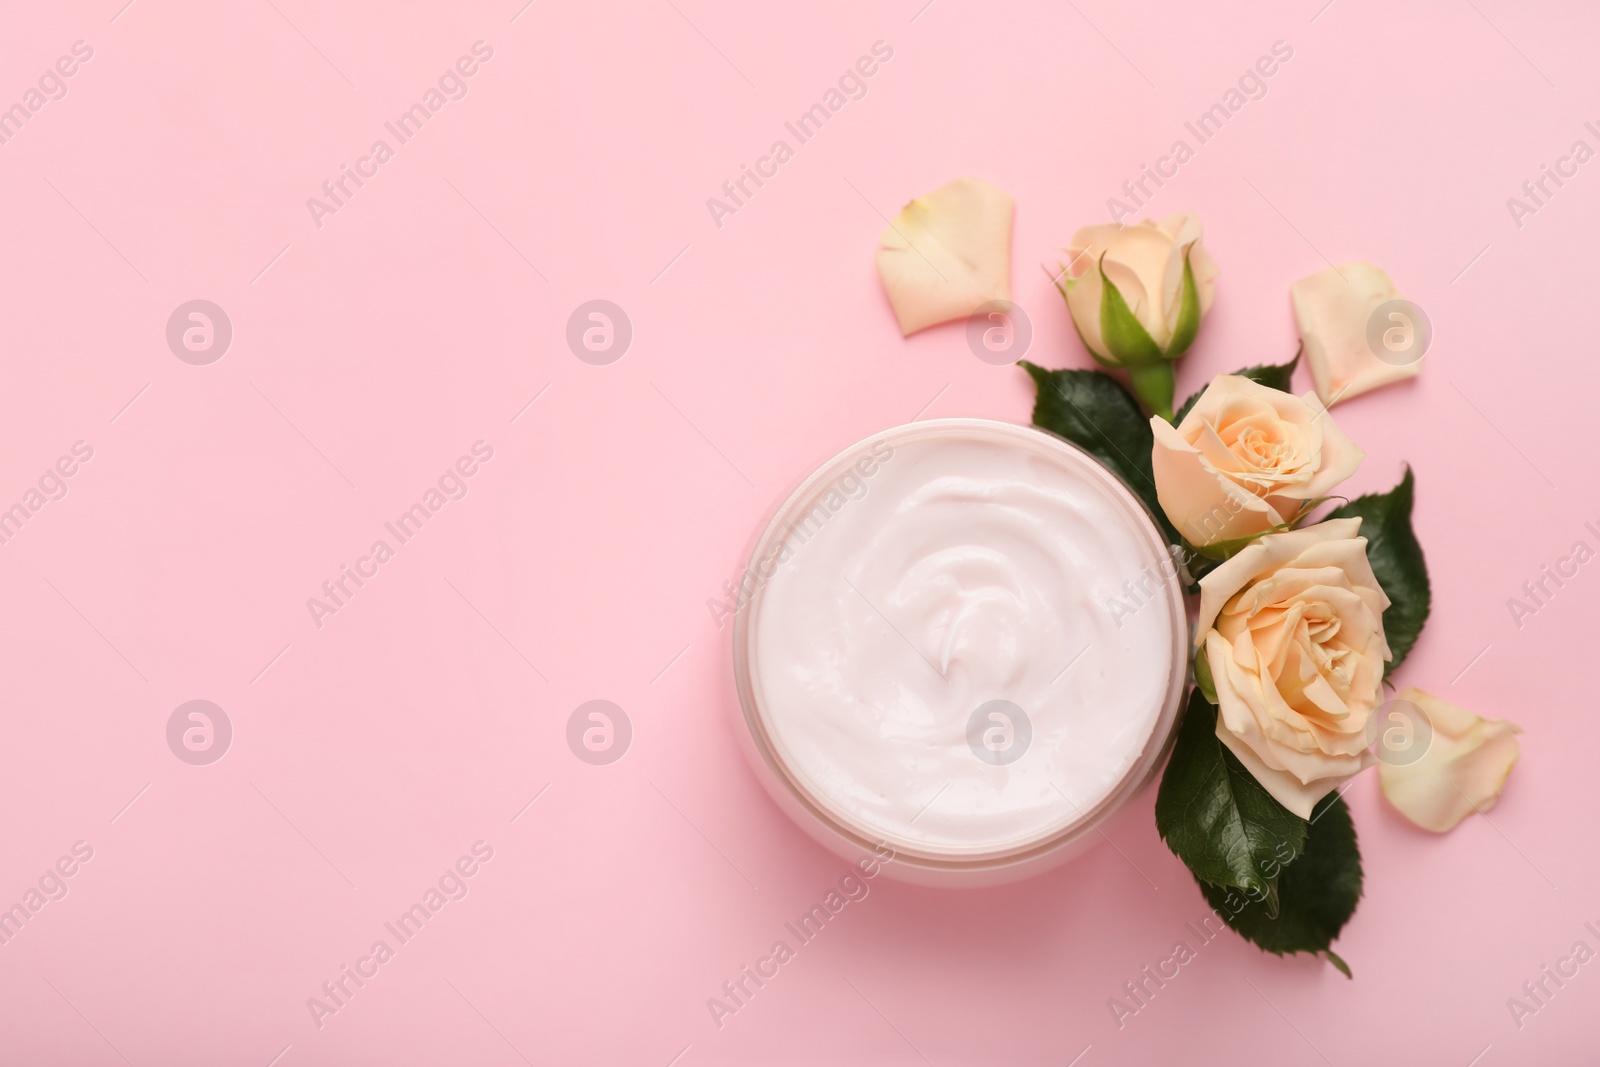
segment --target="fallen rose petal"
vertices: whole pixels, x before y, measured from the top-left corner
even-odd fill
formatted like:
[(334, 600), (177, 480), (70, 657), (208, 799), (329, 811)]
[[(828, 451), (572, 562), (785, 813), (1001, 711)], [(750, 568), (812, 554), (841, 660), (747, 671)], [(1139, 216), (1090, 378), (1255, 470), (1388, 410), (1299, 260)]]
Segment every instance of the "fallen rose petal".
[[(1305, 353), (1319, 398), (1328, 406), (1378, 387), (1421, 374), (1421, 356), (1426, 347), (1426, 322), (1415, 322), (1416, 314), (1405, 315), (1397, 302), (1402, 301), (1387, 273), (1369, 263), (1359, 262), (1334, 266), (1293, 283), (1291, 297)], [(1398, 304), (1379, 317), (1380, 321), (1374, 330), (1373, 317), (1386, 304)], [(1374, 350), (1374, 335), (1379, 345), (1390, 344), (1383, 359)]]
[[(1505, 720), (1485, 719), (1412, 687), (1401, 692), (1393, 703), (1408, 702), (1419, 710), (1432, 732), (1421, 758), (1380, 756), (1380, 784), (1383, 792), (1393, 806), (1419, 827), (1440, 833), (1450, 830), (1473, 812), (1486, 812), (1494, 806), (1521, 752), (1515, 736), (1521, 728)], [(1381, 727), (1387, 729), (1392, 712), (1388, 712)]]
[(875, 262), (903, 335), (970, 315), (985, 302), (1010, 299), (1009, 268), (1014, 199), (986, 180), (963, 177), (909, 202), (880, 237)]

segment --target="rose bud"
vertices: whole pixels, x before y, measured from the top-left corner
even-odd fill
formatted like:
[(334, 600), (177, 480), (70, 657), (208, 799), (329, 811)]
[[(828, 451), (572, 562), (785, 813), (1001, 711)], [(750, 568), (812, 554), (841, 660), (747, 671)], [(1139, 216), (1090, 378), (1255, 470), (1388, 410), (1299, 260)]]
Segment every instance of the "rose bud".
[(1147, 219), (1135, 225), (1106, 224), (1079, 229), (1067, 250), (1070, 259), (1056, 279), (1082, 341), (1094, 357), (1105, 366), (1127, 368), (1135, 392), (1154, 414), (1171, 421), (1175, 375), (1171, 364), (1193, 344), (1203, 316), (1213, 302), (1218, 269), (1202, 245), (1200, 217), (1180, 211), (1159, 222)]

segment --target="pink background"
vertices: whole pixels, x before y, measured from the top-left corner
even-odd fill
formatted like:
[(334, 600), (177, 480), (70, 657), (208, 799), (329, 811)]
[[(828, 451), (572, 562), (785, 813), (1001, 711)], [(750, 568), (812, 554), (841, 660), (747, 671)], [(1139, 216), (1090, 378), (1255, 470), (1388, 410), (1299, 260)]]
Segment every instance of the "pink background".
[[(951, 1063), (1136, 1064), (1155, 1062), (1582, 1064), (1595, 1061), (1600, 964), (1588, 966), (1519, 1031), (1505, 1001), (1600, 921), (1592, 685), (1600, 574), (1590, 565), (1518, 629), (1506, 602), (1596, 521), (1593, 236), (1600, 219), (1600, 163), (1591, 163), (1518, 229), (1505, 200), (1589, 132), (1597, 19), (1581, 5), (1356, 0), (1190, 4), (891, 2), (771, 6), (690, 0), (419, 4), (99, 0), (8, 9), (0, 37), (0, 103), (10, 105), (79, 39), (95, 54), (0, 151), (5, 250), (0, 259), (0, 506), (10, 506), (79, 439), (95, 454), (0, 552), (6, 755), (0, 781), (0, 904), (15, 901), (81, 839), (95, 854), (0, 952), (0, 1060), (33, 1064)], [(1441, 838), (1413, 829), (1382, 803), (1373, 774), (1350, 790), (1368, 876), (1366, 899), (1337, 946), (1357, 977), (1219, 938), (1119, 1031), (1106, 1002), (1206, 914), (1200, 892), (1154, 832), (1149, 793), (1105, 826), (1115, 844), (1011, 888), (961, 894), (878, 881), (720, 1030), (705, 1004), (830, 888), (844, 867), (779, 814), (742, 763), (729, 722), (728, 636), (707, 613), (762, 515), (814, 463), (869, 432), (925, 414), (1027, 419), (1032, 395), (1022, 372), (975, 359), (958, 324), (901, 341), (870, 263), (876, 237), (902, 202), (962, 174), (984, 175), (1018, 197), (1012, 273), (1044, 365), (1089, 365), (1040, 266), (1280, 39), (1295, 55), (1156, 198), (1150, 211), (1199, 210), (1222, 274), (1217, 305), (1181, 371), (1180, 397), (1215, 373), (1293, 353), (1288, 284), (1332, 262), (1371, 258), (1432, 316), (1438, 337), (1422, 379), (1339, 406), (1338, 421), (1369, 453), (1352, 489), (1387, 489), (1410, 460), (1435, 589), (1433, 619), (1400, 679), (1526, 727), (1523, 760), (1498, 808)], [(895, 50), (868, 87), (719, 230), (704, 204), (881, 39)], [(495, 50), (454, 100), (319, 229), (305, 204), (478, 39)], [(495, 458), (320, 630), (305, 604), (480, 439)], [(495, 858), (319, 1030), (305, 1004), (479, 839)], [(235, 337), (221, 361), (197, 367), (174, 358), (163, 333), (174, 307), (200, 297), (226, 309)], [(566, 747), (566, 717), (595, 697), (625, 708), (635, 737), (620, 763), (590, 767)], [(625, 308), (635, 339), (620, 363), (588, 366), (563, 341), (573, 308), (600, 297)], [(219, 763), (191, 767), (166, 747), (167, 717), (192, 698), (225, 708), (235, 737)]]

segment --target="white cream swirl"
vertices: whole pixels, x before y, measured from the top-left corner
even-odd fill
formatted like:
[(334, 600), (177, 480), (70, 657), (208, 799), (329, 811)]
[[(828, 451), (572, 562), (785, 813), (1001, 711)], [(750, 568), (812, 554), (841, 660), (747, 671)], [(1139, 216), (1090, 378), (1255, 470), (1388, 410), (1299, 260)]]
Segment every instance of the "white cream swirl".
[[(1104, 804), (1146, 754), (1181, 665), (1182, 608), (1175, 584), (1161, 576), (1164, 559), (1153, 527), (1130, 495), (1091, 459), (1038, 431), (975, 419), (910, 425), (880, 436), (876, 450), (848, 453), (818, 479), (805, 505), (785, 509), (791, 525), (781, 542), (770, 541), (776, 561), (753, 603), (751, 654), (753, 689), (773, 749), (799, 787), (830, 814), (861, 835), (932, 856), (966, 857), (1015, 851), (1058, 834)], [(1005, 721), (981, 716), (977, 734), (969, 728), (979, 707), (1000, 699), (1022, 710)], [(984, 730), (1001, 749), (1008, 724), (1013, 747), (996, 754), (981, 741)]]

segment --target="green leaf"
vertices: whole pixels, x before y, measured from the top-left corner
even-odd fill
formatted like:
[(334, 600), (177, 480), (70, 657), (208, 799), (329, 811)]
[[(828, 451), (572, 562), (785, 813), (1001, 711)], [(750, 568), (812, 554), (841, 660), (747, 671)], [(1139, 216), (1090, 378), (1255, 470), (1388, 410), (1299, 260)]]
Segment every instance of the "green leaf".
[(1184, 252), (1184, 266), (1179, 314), (1173, 333), (1164, 355), (1169, 360), (1174, 360), (1181, 356), (1192, 344), (1198, 333), (1202, 315), (1198, 293), (1190, 262), (1191, 244)]
[(1202, 883), (1201, 888), (1208, 901), (1236, 932), (1266, 951), (1281, 955), (1300, 952), (1321, 954), (1349, 978), (1349, 966), (1329, 948), (1353, 913), (1362, 893), (1363, 876), (1356, 833), (1349, 809), (1337, 793), (1331, 793), (1314, 808), (1303, 850), (1287, 862), (1278, 878), (1276, 900), (1253, 900), (1239, 889)]
[(1307, 822), (1286, 809), (1264, 789), (1215, 735), (1217, 710), (1197, 688), (1191, 692), (1172, 755), (1160, 784), (1155, 808), (1158, 831), (1171, 849), (1203, 883), (1247, 890), (1252, 897), (1270, 898), (1278, 869), (1305, 846)]
[(1244, 368), (1235, 373), (1257, 383), (1284, 392), (1292, 392), (1292, 375), (1299, 358), (1299, 350), (1296, 355), (1284, 364), (1274, 365), (1256, 365)]
[[(1285, 392), (1292, 392), (1291, 383), (1292, 374), (1299, 358), (1299, 351), (1288, 363), (1277, 365), (1257, 365), (1244, 368), (1233, 373), (1265, 386)], [(1174, 418), (1174, 424), (1181, 422), (1203, 393), (1203, 389), (1186, 399)]]
[(1367, 555), (1379, 584), (1392, 603), (1383, 616), (1384, 629), (1393, 655), (1385, 674), (1392, 674), (1402, 663), (1416, 642), (1430, 611), (1431, 591), (1424, 555), (1410, 523), (1414, 497), (1414, 475), (1408, 465), (1400, 484), (1389, 493), (1364, 495), (1331, 512), (1327, 518), (1362, 517), (1361, 535), (1368, 539)]
[(1160, 361), (1163, 357), (1160, 348), (1131, 310), (1119, 290), (1104, 272), (1103, 263), (1098, 265), (1102, 282), (1101, 333), (1106, 347), (1122, 366), (1140, 365)]
[(1147, 504), (1169, 545), (1179, 543), (1179, 536), (1167, 520), (1157, 498), (1152, 467), (1153, 437), (1148, 418), (1142, 413), (1136, 400), (1117, 380), (1100, 371), (1068, 369), (1050, 371), (1024, 360), (1019, 364), (1034, 380), (1037, 390), (1033, 424), (1058, 435), (1091, 453), (1126, 483)]
[(1204, 648), (1200, 648), (1195, 653), (1192, 660), (1193, 664), (1194, 681), (1198, 690), (1209, 704), (1217, 704), (1217, 699), (1214, 678), (1209, 664), (1209, 660)]

